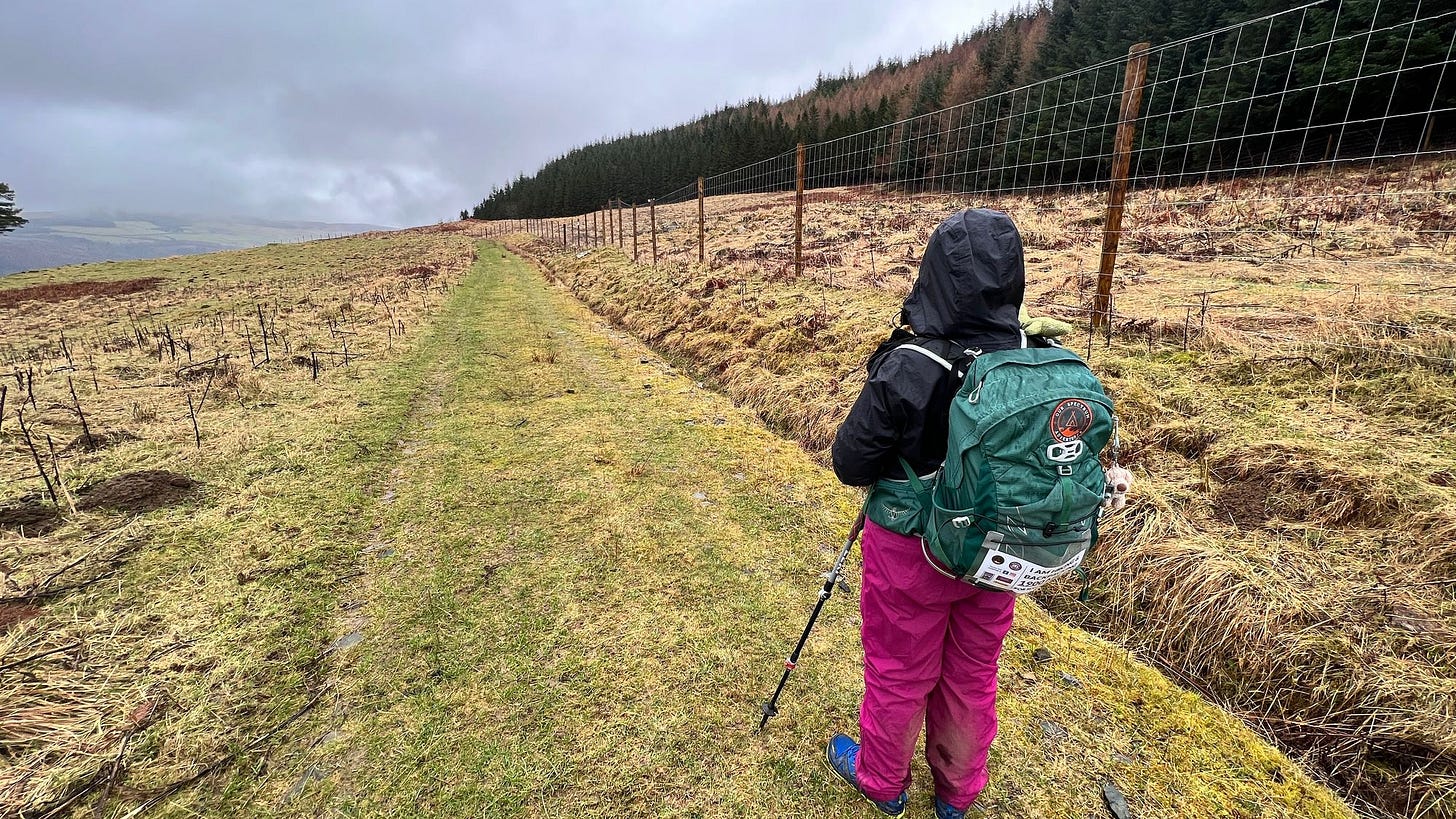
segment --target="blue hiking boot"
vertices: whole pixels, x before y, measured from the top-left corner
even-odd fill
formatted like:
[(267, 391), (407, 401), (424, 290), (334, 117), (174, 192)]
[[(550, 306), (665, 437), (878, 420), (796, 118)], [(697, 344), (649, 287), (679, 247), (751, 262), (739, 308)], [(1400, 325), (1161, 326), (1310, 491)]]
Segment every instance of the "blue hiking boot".
[(965, 810), (956, 809), (937, 796), (934, 802), (934, 806), (936, 819), (966, 819), (966, 817), (976, 817), (985, 816), (984, 811), (974, 804)]
[(870, 798), (859, 787), (856, 776), (856, 764), (860, 745), (844, 734), (835, 734), (829, 741), (826, 752), (826, 760), (832, 771), (851, 786), (882, 813), (891, 817), (900, 817), (904, 815), (908, 800), (906, 791), (891, 800), (881, 801)]

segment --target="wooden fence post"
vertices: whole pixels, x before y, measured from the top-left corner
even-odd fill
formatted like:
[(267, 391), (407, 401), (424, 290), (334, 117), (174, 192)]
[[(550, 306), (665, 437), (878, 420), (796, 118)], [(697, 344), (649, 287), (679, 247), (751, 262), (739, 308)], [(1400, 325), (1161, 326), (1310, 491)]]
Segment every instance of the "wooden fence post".
[(618, 243), (619, 249), (624, 249), (625, 245), (623, 215), (623, 210), (624, 202), (619, 198), (617, 201), (617, 227)]
[(638, 235), (637, 212), (637, 205), (634, 200), (631, 211), (632, 215), (633, 241), (633, 258), (634, 264), (638, 262)]
[(652, 260), (655, 267), (658, 262), (658, 251), (657, 236), (655, 216), (655, 199), (649, 199), (649, 212), (651, 236)]
[(699, 263), (705, 262), (705, 234), (704, 211), (704, 178), (700, 176), (697, 181), (698, 203), (698, 227)]
[(1097, 286), (1092, 313), (1092, 329), (1109, 328), (1111, 319), (1113, 274), (1121, 230), (1132, 148), (1147, 70), (1149, 42), (1141, 42), (1131, 47), (1126, 68), (1118, 125), (1115, 138), (1111, 180)]
[(802, 242), (803, 226), (805, 151), (804, 144), (800, 142), (797, 147), (796, 164), (796, 183), (794, 229), (795, 236), (794, 243), (794, 261), (796, 278), (802, 278), (803, 274)]

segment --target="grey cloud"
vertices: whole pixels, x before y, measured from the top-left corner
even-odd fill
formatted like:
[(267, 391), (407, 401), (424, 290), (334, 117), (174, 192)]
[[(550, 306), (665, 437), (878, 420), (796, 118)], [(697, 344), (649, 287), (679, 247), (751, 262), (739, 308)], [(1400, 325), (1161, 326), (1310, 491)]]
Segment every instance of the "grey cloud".
[(226, 4), (178, 0), (123, 4), (54, 0), (7, 8), (3, 19), (11, 76), (0, 89), (0, 178), (13, 184), (22, 207), (49, 209), (119, 208), (415, 225), (451, 217), (490, 189), (573, 147), (608, 136), (671, 125), (723, 104), (758, 96), (781, 97), (813, 82), (815, 74), (925, 48), (965, 31), (998, 4), (991, 2), (844, 0), (788, 4), (758, 0), (692, 3), (480, 2), (287, 2), (271, 0)]

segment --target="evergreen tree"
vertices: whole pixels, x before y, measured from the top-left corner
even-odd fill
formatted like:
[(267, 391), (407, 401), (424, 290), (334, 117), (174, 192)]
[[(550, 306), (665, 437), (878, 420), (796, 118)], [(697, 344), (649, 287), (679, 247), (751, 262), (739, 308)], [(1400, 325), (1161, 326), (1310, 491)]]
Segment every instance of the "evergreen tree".
[(8, 184), (0, 182), (0, 233), (12, 231), (26, 224), (28, 220), (21, 217), (21, 209), (14, 206), (14, 193)]

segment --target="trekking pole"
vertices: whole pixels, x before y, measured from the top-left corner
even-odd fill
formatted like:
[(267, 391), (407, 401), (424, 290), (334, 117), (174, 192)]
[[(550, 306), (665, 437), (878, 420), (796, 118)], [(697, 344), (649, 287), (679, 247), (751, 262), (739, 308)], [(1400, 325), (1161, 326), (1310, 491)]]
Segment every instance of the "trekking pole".
[(791, 672), (795, 669), (801, 653), (826, 601), (830, 598), (836, 585), (843, 587), (840, 577), (845, 563), (852, 548), (862, 531), (865, 517), (862, 510), (857, 517), (849, 535), (831, 570), (823, 575), (825, 581), (808, 622), (797, 644), (785, 662), (785, 669), (771, 698), (761, 706), (762, 718), (756, 731), (761, 730), (770, 718), (778, 714), (776, 705)]

